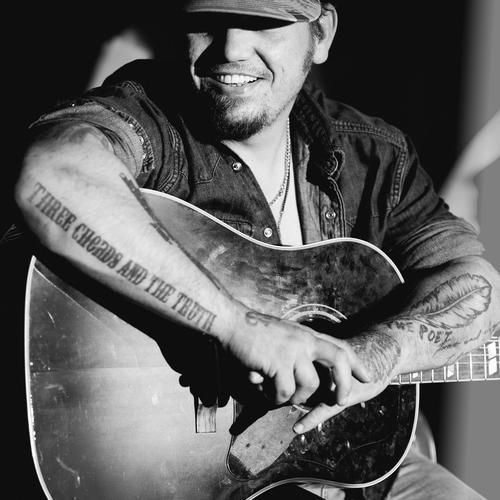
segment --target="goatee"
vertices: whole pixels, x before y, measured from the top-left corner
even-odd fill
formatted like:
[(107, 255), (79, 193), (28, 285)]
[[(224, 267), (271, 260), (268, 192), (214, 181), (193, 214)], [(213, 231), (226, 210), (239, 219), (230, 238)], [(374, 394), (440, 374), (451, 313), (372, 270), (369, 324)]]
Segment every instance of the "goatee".
[(258, 115), (236, 118), (234, 117), (238, 102), (211, 89), (205, 89), (197, 92), (197, 103), (199, 106), (198, 110), (202, 116), (198, 119), (205, 119), (209, 126), (211, 135), (218, 140), (227, 140), (242, 141), (247, 139), (260, 132), (269, 122), (267, 115), (264, 111)]

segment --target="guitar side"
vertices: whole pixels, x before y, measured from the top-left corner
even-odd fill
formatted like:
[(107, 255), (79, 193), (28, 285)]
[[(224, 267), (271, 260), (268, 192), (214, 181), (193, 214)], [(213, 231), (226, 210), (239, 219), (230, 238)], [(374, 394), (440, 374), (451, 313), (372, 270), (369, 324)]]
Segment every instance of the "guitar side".
[[(189, 389), (178, 382), (187, 365), (182, 353), (184, 345), (164, 345), (156, 333), (157, 326), (152, 318), (144, 318), (140, 328), (127, 317), (108, 307), (109, 303), (86, 293), (79, 283), (70, 283), (34, 258), (31, 267), (27, 293), (26, 327), (28, 408), (35, 464), (47, 498), (142, 498), (253, 499), (263, 491), (283, 482), (320, 479), (340, 486), (360, 487), (378, 482), (394, 470), (406, 454), (414, 429), (419, 396), (415, 386), (390, 388), (372, 402), (349, 409), (301, 439), (292, 437), (280, 456), (255, 471), (251, 457), (241, 470), (230, 463), (246, 434), (232, 442), (229, 430), (235, 415), (235, 400), (216, 410), (215, 432), (196, 432), (195, 401)], [(333, 322), (352, 316), (388, 294), (402, 280), (396, 269), (381, 252), (357, 240), (347, 239), (288, 249), (267, 245), (246, 238), (198, 210), (168, 196), (145, 191), (151, 205), (171, 234), (237, 298), (260, 312), (306, 321), (315, 317)], [(275, 430), (287, 434), (291, 426), (289, 420), (298, 418), (287, 408), (271, 412), (267, 418), (276, 417)], [(192, 346), (189, 333), (184, 343)]]

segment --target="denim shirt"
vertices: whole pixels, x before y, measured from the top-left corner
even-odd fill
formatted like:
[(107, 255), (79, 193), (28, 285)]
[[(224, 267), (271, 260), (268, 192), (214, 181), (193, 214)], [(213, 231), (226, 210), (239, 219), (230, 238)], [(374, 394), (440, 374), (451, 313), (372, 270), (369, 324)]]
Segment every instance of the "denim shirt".
[[(291, 115), (292, 147), (298, 209), (304, 244), (332, 238), (351, 237), (368, 241), (383, 250), (402, 271), (430, 268), (460, 257), (481, 254), (483, 249), (472, 226), (450, 213), (447, 206), (436, 194), (429, 176), (422, 167), (411, 142), (401, 131), (378, 118), (368, 116), (346, 105), (329, 99), (307, 82), (297, 99)], [(188, 201), (249, 236), (273, 244), (280, 244), (276, 223), (268, 204), (250, 168), (230, 149), (199, 134), (188, 125), (183, 115), (181, 94), (168, 89), (165, 69), (157, 61), (135, 61), (122, 68), (108, 78), (101, 87), (93, 89), (80, 98), (65, 103), (39, 119), (35, 124), (64, 120), (84, 121), (100, 128), (113, 142), (116, 153), (133, 172), (140, 186), (170, 194)]]

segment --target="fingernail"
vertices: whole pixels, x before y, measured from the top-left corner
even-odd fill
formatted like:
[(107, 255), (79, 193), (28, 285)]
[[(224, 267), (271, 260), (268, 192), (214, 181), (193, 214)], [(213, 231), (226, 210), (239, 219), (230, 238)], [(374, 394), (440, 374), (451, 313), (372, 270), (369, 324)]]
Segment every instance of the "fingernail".
[(298, 434), (301, 434), (304, 430), (304, 426), (301, 424), (296, 424), (293, 428), (294, 432)]

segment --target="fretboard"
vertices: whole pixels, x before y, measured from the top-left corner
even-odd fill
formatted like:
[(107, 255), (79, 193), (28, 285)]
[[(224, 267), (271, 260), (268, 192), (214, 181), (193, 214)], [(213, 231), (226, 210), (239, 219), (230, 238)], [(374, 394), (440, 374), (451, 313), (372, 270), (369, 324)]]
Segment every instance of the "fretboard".
[(428, 370), (400, 375), (390, 383), (398, 385), (402, 384), (444, 382), (456, 382), (494, 380), (500, 380), (500, 337), (496, 336), (482, 346), (460, 357), (455, 363), (435, 369)]

